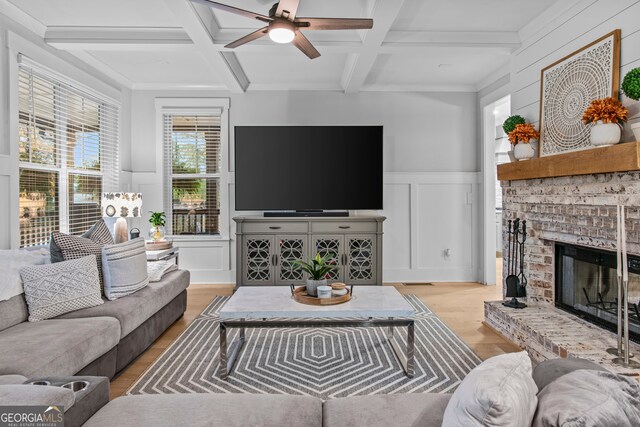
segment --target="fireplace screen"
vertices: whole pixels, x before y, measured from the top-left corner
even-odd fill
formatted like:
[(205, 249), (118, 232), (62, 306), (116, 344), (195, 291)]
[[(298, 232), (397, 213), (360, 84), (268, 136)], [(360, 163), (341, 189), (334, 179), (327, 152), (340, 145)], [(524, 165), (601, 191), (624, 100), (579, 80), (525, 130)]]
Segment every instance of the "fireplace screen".
[[(585, 319), (613, 331), (617, 331), (617, 297), (618, 293), (617, 276), (617, 261), (615, 252), (609, 252), (561, 244), (556, 244), (556, 306), (576, 314)], [(629, 323), (630, 337), (633, 341), (640, 342), (640, 258), (628, 256), (629, 270)]]

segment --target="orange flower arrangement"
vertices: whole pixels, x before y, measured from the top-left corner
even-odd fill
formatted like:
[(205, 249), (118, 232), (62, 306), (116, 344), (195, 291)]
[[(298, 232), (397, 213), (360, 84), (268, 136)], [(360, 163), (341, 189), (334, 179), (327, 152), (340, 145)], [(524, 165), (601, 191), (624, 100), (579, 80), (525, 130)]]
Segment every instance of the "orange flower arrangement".
[(533, 139), (539, 139), (540, 133), (530, 124), (518, 124), (513, 131), (508, 134), (508, 138), (511, 143), (516, 144), (520, 142), (525, 143), (529, 143)]
[(585, 111), (582, 119), (585, 124), (594, 123), (601, 121), (605, 124), (612, 123), (618, 124), (618, 123), (627, 121), (628, 117), (628, 110), (624, 107), (620, 101), (611, 97), (600, 99), (592, 101), (589, 107)]

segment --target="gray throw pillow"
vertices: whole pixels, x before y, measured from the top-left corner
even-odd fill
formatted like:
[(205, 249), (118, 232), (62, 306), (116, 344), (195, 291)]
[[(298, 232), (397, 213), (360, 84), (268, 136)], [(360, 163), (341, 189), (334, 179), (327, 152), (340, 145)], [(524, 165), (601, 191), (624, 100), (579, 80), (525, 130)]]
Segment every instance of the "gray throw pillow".
[(581, 369), (562, 376), (545, 387), (538, 395), (539, 403), (532, 427), (552, 427), (556, 426), (571, 427), (637, 427), (640, 423), (640, 384), (635, 380), (608, 372)]
[[(93, 241), (101, 246), (114, 243), (113, 238), (105, 222), (101, 219), (95, 223), (92, 227), (80, 236)], [(59, 247), (54, 239), (52, 233), (49, 246), (50, 254), (52, 263), (65, 261), (62, 249)]]
[(147, 264), (145, 242), (143, 238), (136, 238), (136, 239), (118, 244), (111, 245), (107, 245), (102, 248), (102, 264), (104, 279), (104, 293), (107, 299), (114, 300), (134, 293), (148, 285), (149, 282), (147, 270)]
[(29, 311), (29, 321), (38, 321), (56, 317), (68, 312), (103, 304), (95, 256), (91, 255), (79, 259), (38, 266), (31, 266), (21, 269), (21, 275), (26, 299)]
[(486, 360), (472, 370), (464, 379), (453, 394), (444, 413), (442, 427), (476, 426), (503, 426), (507, 427), (522, 426), (530, 426), (537, 406), (536, 394), (538, 390), (531, 376), (532, 371), (531, 360), (525, 351), (518, 353), (513, 353), (496, 356)]

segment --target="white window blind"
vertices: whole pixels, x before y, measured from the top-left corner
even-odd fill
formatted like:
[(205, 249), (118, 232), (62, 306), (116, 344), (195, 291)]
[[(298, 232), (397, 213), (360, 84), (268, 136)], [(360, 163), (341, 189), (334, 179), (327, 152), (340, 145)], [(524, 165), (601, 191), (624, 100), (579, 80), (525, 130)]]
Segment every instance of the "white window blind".
[(217, 113), (195, 114), (163, 114), (165, 189), (165, 211), (170, 219), (167, 224), (169, 234), (178, 235), (211, 235), (220, 233), (220, 213), (221, 111)]
[(119, 106), (85, 90), (78, 84), (37, 65), (23, 57), (19, 65), (19, 135), (20, 243), (22, 247), (47, 243), (52, 231), (58, 230), (72, 234), (81, 234), (101, 218), (100, 202), (102, 191), (117, 191), (119, 175), (118, 148), (118, 125)]

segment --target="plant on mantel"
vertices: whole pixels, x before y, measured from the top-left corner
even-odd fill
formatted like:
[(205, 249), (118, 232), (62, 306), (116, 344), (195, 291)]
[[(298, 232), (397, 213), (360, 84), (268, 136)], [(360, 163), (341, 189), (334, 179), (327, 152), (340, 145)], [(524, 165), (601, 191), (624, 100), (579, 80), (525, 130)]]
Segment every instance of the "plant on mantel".
[(593, 146), (603, 146), (616, 144), (620, 142), (621, 138), (621, 125), (628, 120), (628, 111), (619, 100), (611, 97), (593, 100), (589, 106), (585, 111), (582, 119), (584, 124), (592, 124), (590, 141)]
[[(530, 146), (530, 141), (539, 139), (540, 135), (538, 131), (536, 131), (533, 125), (525, 122), (523, 123), (517, 123), (508, 134), (508, 139), (514, 147), (513, 151), (514, 157), (518, 160), (525, 160), (534, 157), (536, 151)], [(516, 116), (519, 117), (524, 121), (520, 116)]]
[[(628, 72), (625, 76), (622, 83), (622, 90), (625, 95), (629, 98), (636, 101), (640, 101), (640, 66)], [(640, 141), (640, 121), (635, 121), (637, 122), (631, 124), (631, 128), (634, 133), (636, 141)]]

